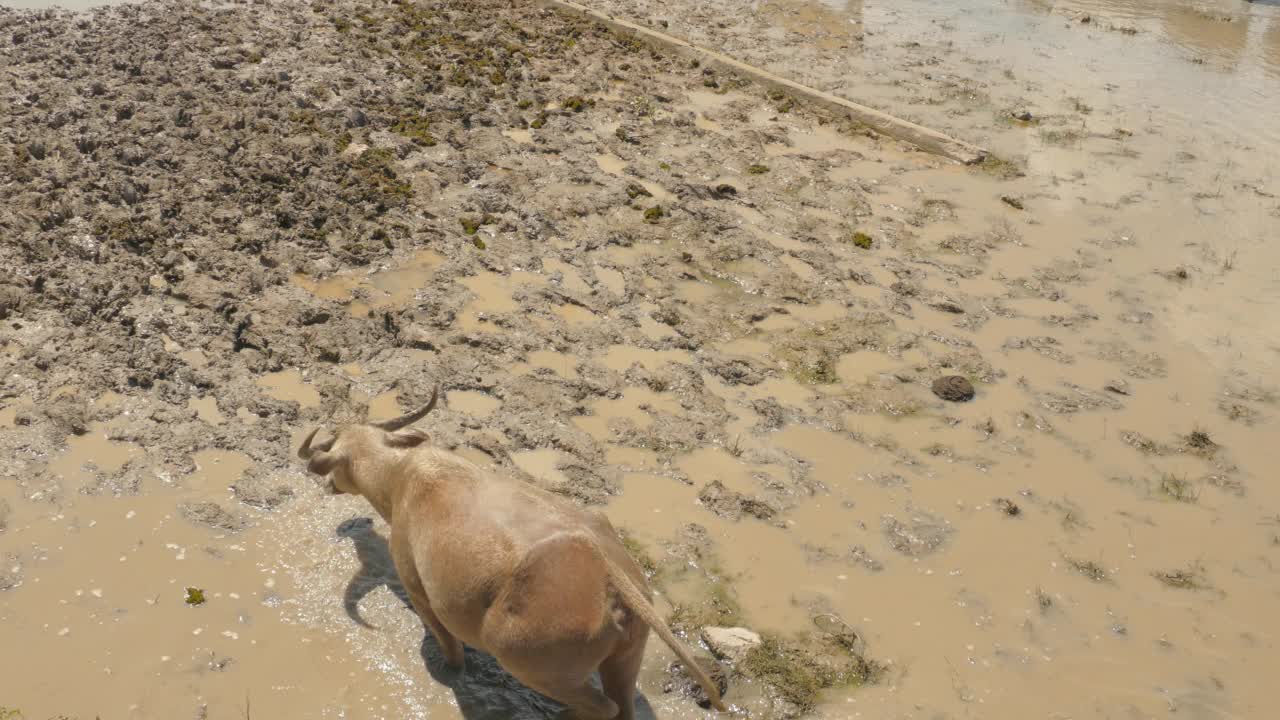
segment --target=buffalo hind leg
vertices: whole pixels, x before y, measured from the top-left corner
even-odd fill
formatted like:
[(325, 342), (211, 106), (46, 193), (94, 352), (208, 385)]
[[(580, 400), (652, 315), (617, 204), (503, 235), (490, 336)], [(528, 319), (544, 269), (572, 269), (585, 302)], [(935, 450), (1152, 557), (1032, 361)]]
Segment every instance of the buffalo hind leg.
[(636, 681), (643, 659), (647, 632), (642, 632), (637, 640), (633, 640), (604, 661), (600, 667), (600, 674), (605, 695), (617, 705), (620, 711), (617, 720), (634, 720), (635, 715), (634, 700)]
[(575, 687), (539, 687), (532, 685), (530, 687), (567, 706), (569, 710), (560, 716), (566, 720), (614, 720), (619, 714), (619, 706), (599, 690), (584, 683)]

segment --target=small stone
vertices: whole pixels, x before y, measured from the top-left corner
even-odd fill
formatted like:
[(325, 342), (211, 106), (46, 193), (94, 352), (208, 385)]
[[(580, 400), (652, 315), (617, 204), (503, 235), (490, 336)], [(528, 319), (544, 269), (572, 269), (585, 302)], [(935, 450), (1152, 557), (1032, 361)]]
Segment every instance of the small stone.
[(964, 402), (973, 399), (975, 395), (975, 390), (970, 381), (962, 376), (953, 375), (937, 378), (932, 385), (932, 392), (942, 399), (954, 402)]
[(1127, 396), (1130, 395), (1129, 383), (1121, 378), (1116, 380), (1109, 381), (1103, 386), (1106, 391), (1121, 395)]
[(756, 633), (748, 629), (740, 627), (707, 627), (702, 630), (701, 637), (708, 647), (718, 658), (735, 664), (741, 661), (749, 651), (762, 643), (762, 638)]

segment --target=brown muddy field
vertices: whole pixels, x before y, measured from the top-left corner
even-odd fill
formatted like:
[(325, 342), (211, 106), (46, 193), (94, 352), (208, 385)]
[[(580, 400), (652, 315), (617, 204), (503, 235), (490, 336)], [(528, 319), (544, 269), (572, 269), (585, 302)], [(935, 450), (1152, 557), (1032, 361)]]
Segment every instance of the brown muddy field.
[[(1274, 484), (1280, 299), (1277, 189), (1280, 11), (1265, 4), (1178, 5), (1158, 12), (1127, 2), (979, 4), (958, 12), (933, 3), (594, 3), (994, 149), (993, 162), (965, 169), (527, 2), (333, 2), (151, 3), (72, 12), (0, 10), (0, 453), (0, 718), (550, 718), (558, 709), (470, 650), (465, 674), (451, 676), (400, 595), (380, 523), (362, 500), (325, 496), (292, 455), (309, 427), (396, 415), (444, 387), (446, 405), (421, 423), (439, 445), (607, 511), (652, 574), (660, 608), (693, 645), (707, 626), (745, 626), (765, 636), (764, 646), (724, 664), (735, 709), (754, 718), (1266, 718), (1280, 629), (1280, 492)], [(707, 718), (656, 640), (641, 678), (641, 717)]]

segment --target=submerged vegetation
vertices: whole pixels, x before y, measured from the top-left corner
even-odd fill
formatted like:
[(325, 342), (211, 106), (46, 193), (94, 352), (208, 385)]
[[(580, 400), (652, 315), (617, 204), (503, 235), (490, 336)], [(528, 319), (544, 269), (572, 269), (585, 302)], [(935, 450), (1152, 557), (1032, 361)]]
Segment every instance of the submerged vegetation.
[(1111, 580), (1111, 573), (1099, 563), (1094, 561), (1074, 558), (1067, 558), (1066, 561), (1070, 567), (1083, 576), (1095, 582), (1107, 582)]
[(1154, 571), (1151, 575), (1161, 583), (1171, 588), (1189, 590), (1204, 590), (1212, 588), (1204, 575), (1203, 569), (1197, 564), (1184, 569), (1178, 569)]
[(762, 636), (762, 643), (748, 651), (741, 663), (740, 670), (746, 675), (766, 682), (782, 697), (802, 712), (812, 711), (826, 689), (857, 686), (877, 682), (887, 673), (887, 666), (870, 659), (830, 637), (810, 635), (789, 639), (769, 634)]
[(1195, 489), (1193, 483), (1184, 476), (1177, 476), (1167, 472), (1162, 476), (1157, 487), (1158, 493), (1168, 499), (1176, 502), (1189, 503), (1197, 502), (1199, 495)]

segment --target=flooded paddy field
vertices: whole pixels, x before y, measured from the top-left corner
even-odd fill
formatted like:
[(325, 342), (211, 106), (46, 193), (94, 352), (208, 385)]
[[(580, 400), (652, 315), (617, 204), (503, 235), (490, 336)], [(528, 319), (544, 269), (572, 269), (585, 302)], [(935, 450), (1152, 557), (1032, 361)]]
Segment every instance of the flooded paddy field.
[[(386, 552), (386, 529), (362, 500), (324, 495), (292, 455), (309, 427), (395, 416), (443, 386), (445, 407), (421, 422), (437, 445), (606, 511), (652, 574), (660, 611), (696, 646), (709, 626), (743, 626), (765, 636), (763, 649), (729, 664), (729, 701), (747, 717), (1265, 717), (1279, 624), (1280, 495), (1270, 473), (1277, 433), (1277, 194), (1280, 9), (1261, 3), (859, 3), (595, 2), (597, 6), (992, 149), (983, 167), (961, 167), (527, 2), (318, 3), (146, 3), (73, 12), (0, 8), (0, 447), (0, 717), (548, 718), (559, 709), (472, 652), (463, 677), (451, 677), (405, 601)], [(643, 717), (709, 718), (685, 693), (667, 648), (651, 642), (641, 684)]]

